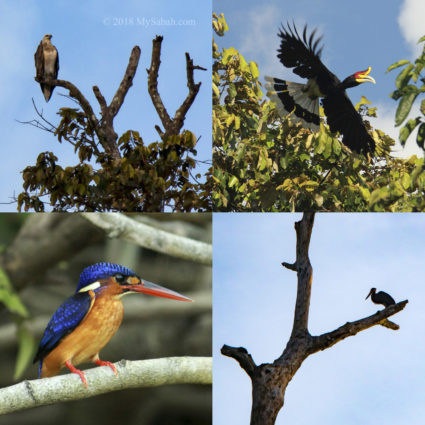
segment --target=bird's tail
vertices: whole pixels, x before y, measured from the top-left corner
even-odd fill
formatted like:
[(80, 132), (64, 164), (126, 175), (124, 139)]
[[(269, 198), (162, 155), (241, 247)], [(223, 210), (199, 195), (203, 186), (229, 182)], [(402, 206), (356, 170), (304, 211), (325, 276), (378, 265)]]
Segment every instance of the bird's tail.
[(277, 110), (282, 117), (286, 117), (289, 113), (292, 122), (296, 123), (300, 122), (304, 128), (308, 128), (314, 131), (318, 131), (320, 126), (319, 105), (319, 98), (312, 98), (308, 96), (306, 85), (301, 83), (291, 82), (267, 76), (265, 76), (266, 83), (267, 95), (276, 105)]

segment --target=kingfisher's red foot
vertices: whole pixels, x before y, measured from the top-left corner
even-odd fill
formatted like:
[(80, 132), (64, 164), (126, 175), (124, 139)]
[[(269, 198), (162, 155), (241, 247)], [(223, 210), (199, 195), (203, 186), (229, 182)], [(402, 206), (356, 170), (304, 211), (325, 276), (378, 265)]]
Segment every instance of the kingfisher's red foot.
[(116, 376), (118, 375), (117, 371), (115, 367), (111, 362), (107, 361), (103, 361), (99, 359), (95, 361), (95, 365), (96, 364), (99, 366), (109, 366), (113, 371)]
[(84, 374), (82, 371), (74, 367), (70, 361), (69, 360), (65, 362), (65, 366), (68, 367), (71, 372), (79, 375), (85, 387), (88, 388), (87, 382)]

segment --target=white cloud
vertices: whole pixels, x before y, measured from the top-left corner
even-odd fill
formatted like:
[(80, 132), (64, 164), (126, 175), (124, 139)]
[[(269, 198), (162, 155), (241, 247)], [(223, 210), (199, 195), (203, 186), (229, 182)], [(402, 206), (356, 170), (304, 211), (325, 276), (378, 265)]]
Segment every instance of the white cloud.
[[(281, 13), (278, 7), (274, 4), (261, 5), (248, 11), (243, 18), (246, 30), (239, 50), (245, 55), (247, 55), (246, 59), (258, 61), (262, 63), (261, 70), (264, 75), (281, 76), (284, 72), (285, 68), (280, 63), (276, 56), (278, 47), (278, 40), (277, 35), (281, 17)], [(286, 70), (286, 72), (293, 73), (290, 71)]]
[(411, 49), (413, 58), (419, 54), (422, 46), (417, 44), (418, 39), (422, 37), (425, 33), (424, 19), (425, 15), (425, 0), (404, 0), (404, 1), (400, 9), (400, 13), (398, 17), (398, 23), (402, 33), (406, 41), (409, 45)]

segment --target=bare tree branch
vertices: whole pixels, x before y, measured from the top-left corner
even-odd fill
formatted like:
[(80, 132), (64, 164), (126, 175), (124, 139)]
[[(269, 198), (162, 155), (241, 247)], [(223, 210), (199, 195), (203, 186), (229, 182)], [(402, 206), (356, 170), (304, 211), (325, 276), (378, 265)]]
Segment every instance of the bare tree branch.
[(189, 90), (188, 94), (186, 98), (182, 104), (177, 110), (174, 117), (173, 121), (175, 125), (178, 129), (177, 134), (183, 126), (184, 122), (187, 112), (191, 106), (197, 95), (201, 86), (201, 82), (194, 84), (194, 70), (197, 69), (206, 71), (206, 69), (202, 67), (193, 65), (193, 61), (190, 57), (189, 53), (185, 53), (186, 58), (187, 78), (187, 85)]
[(122, 360), (114, 364), (119, 374), (116, 377), (109, 367), (98, 367), (85, 371), (88, 385), (87, 390), (77, 375), (71, 373), (50, 378), (22, 382), (12, 386), (0, 389), (0, 414), (4, 414), (44, 405), (67, 401), (84, 399), (98, 395), (124, 389), (146, 387), (152, 387), (175, 384), (212, 384), (212, 359), (208, 357), (171, 357), (159, 359), (136, 361)]
[[(78, 100), (79, 104), (85, 113), (88, 119), (93, 130), (95, 131), (99, 128), (99, 123), (95, 114), (90, 104), (81, 92), (75, 85), (68, 81), (62, 80), (48, 80), (49, 85), (54, 86), (59, 86), (69, 90), (69, 95), (74, 98)], [(35, 80), (40, 83), (44, 82), (36, 77)]]
[(212, 245), (206, 243), (179, 236), (153, 228), (143, 223), (140, 223), (121, 213), (103, 213), (99, 214), (89, 213), (81, 213), (82, 216), (106, 232), (109, 237), (114, 238), (118, 237), (156, 251), (184, 259), (207, 265), (212, 265)]
[[(151, 65), (149, 69), (147, 69), (148, 77), (148, 91), (157, 112), (165, 129), (170, 128), (172, 124), (172, 121), (163, 103), (158, 91), (158, 75), (160, 63), (161, 48), (163, 37), (161, 36), (156, 36), (153, 42), (151, 60)], [(159, 136), (163, 137), (164, 133), (163, 131)], [(159, 127), (155, 126), (158, 132)]]
[(152, 55), (151, 60), (151, 67), (147, 69), (148, 77), (148, 89), (151, 99), (164, 127), (164, 131), (158, 126), (154, 126), (161, 138), (164, 140), (170, 136), (179, 134), (184, 122), (187, 113), (198, 93), (202, 82), (194, 84), (194, 69), (205, 70), (205, 68), (193, 65), (193, 61), (187, 52), (185, 53), (186, 57), (187, 83), (189, 92), (186, 98), (177, 110), (172, 120), (163, 103), (160, 95), (158, 91), (158, 75), (160, 63), (161, 45), (163, 40), (163, 36), (157, 36), (153, 41)]
[(134, 46), (131, 53), (130, 57), (129, 62), (124, 75), (119, 87), (116, 92), (109, 106), (111, 115), (115, 117), (119, 111), (123, 103), (128, 91), (132, 85), (134, 77), (136, 73), (141, 53), (141, 50), (139, 46)]
[(252, 376), (257, 365), (255, 363), (251, 355), (247, 351), (244, 347), (232, 347), (227, 345), (223, 345), (221, 349), (221, 353), (226, 356), (233, 358), (238, 361), (242, 369), (244, 369), (249, 376)]
[(296, 260), (295, 265), (297, 272), (298, 279), (297, 294), (292, 333), (294, 336), (298, 333), (302, 333), (307, 332), (309, 311), (311, 293), (312, 277), (312, 269), (309, 258), (308, 253), (311, 236), (314, 220), (314, 213), (304, 213), (303, 218), (301, 221), (295, 223), (295, 228), (297, 237), (296, 248)]
[(385, 319), (395, 314), (404, 309), (409, 300), (405, 300), (379, 311), (372, 315), (353, 322), (348, 322), (335, 330), (315, 337), (313, 337), (313, 343), (309, 354), (329, 348), (338, 342), (350, 336), (354, 336), (359, 332), (382, 323)]

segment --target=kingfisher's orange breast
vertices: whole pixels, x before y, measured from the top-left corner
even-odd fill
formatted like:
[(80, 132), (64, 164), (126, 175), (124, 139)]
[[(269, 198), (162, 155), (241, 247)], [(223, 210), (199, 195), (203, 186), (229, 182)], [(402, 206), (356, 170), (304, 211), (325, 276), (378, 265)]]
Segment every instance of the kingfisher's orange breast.
[(65, 362), (69, 360), (74, 366), (86, 362), (96, 360), (99, 352), (110, 340), (118, 329), (122, 321), (124, 310), (122, 302), (113, 294), (107, 290), (95, 298), (92, 306), (87, 315), (77, 327), (59, 343), (59, 345), (48, 354), (43, 360), (43, 364), (41, 373), (41, 377), (56, 376), (64, 366)]

